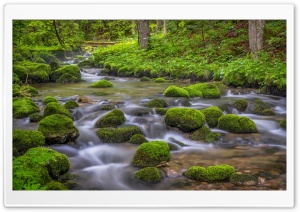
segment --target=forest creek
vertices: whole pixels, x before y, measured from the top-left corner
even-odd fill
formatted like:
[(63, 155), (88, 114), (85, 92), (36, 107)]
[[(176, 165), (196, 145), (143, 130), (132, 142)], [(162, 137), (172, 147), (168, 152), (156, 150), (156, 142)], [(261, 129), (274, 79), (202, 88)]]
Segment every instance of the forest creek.
[[(89, 49), (80, 54), (74, 53), (66, 60), (62, 60), (59, 68), (54, 68), (49, 77), (58, 81), (44, 81), (36, 76), (28, 74), (37, 63), (14, 63), (13, 110), (13, 154), (14, 190), (176, 190), (286, 190), (286, 99), (283, 89), (273, 95), (263, 93), (257, 87), (226, 84), (214, 79), (201, 81), (178, 77), (154, 77), (142, 74), (138, 77), (124, 74), (114, 74), (113, 67), (116, 61), (96, 66), (84, 62), (94, 60), (99, 52)], [(46, 130), (54, 125), (51, 119), (56, 113), (72, 121), (66, 128), (78, 129), (73, 132), (59, 137), (59, 132), (54, 132), (50, 135)], [(45, 140), (42, 145), (35, 145), (30, 140), (26, 148), (25, 139), (37, 136), (25, 135), (27, 131), (38, 131)], [(70, 74), (75, 71), (67, 72), (67, 66), (76, 67), (81, 73), (77, 82)], [(36, 173), (32, 173), (36, 166), (33, 162), (27, 162), (40, 154), (40, 161)], [(37, 107), (34, 112), (19, 112), (20, 108)], [(58, 76), (52, 73), (62, 69), (66, 66), (66, 72)], [(52, 154), (57, 159), (41, 159), (48, 154)], [(55, 153), (41, 151), (43, 147), (55, 150)], [(56, 155), (56, 151), (68, 157), (61, 159), (62, 155)], [(58, 160), (68, 160), (62, 166)], [(24, 177), (26, 171), (34, 177)], [(26, 164), (27, 169), (20, 168), (20, 164)], [(138, 127), (129, 132), (129, 126)], [(199, 116), (202, 121), (194, 120)], [(70, 102), (75, 106), (67, 106)], [(49, 117), (49, 122), (43, 121)], [(153, 152), (157, 147), (159, 152)], [(57, 65), (52, 62), (49, 66)], [(219, 93), (213, 97), (215, 91)], [(168, 153), (163, 152), (166, 147)], [(42, 174), (46, 170), (46, 177)]]

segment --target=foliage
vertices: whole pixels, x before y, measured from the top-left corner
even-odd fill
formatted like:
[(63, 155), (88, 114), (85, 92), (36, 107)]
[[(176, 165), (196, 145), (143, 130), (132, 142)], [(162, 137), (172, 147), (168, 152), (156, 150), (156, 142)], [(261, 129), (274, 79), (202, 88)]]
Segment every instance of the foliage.
[(218, 125), (217, 127), (224, 130), (228, 130), (229, 132), (238, 133), (252, 133), (257, 132), (257, 129), (255, 124), (251, 119), (246, 117), (240, 116), (233, 114), (228, 114), (221, 116), (219, 119)]
[(145, 167), (147, 168), (143, 168), (134, 174), (134, 177), (138, 179), (147, 183), (157, 183), (161, 181), (161, 175), (160, 170), (154, 167)]
[(38, 95), (39, 94), (38, 90), (31, 86), (25, 85), (27, 86), (21, 86), (19, 92), (20, 90), (20, 96), (33, 97)]
[(125, 127), (113, 128), (100, 128), (96, 133), (97, 135), (103, 143), (119, 143), (129, 141), (132, 136), (136, 134), (143, 134), (141, 130), (136, 126), (123, 126)]
[[(17, 75), (22, 82), (25, 83), (27, 78), (27, 80), (28, 82), (33, 83), (42, 83), (49, 82), (49, 76), (50, 70), (51, 70), (49, 65), (45, 64), (28, 62), (29, 61), (24, 61), (22, 62), (17, 63), (19, 64), (13, 65), (13, 73)], [(28, 78), (27, 76), (28, 73)]]

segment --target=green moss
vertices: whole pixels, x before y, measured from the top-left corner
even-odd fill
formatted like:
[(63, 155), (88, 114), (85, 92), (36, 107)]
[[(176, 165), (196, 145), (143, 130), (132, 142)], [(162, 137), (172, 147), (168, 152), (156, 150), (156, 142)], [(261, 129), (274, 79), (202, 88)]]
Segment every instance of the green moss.
[(224, 164), (220, 165), (210, 166), (206, 168), (199, 166), (194, 166), (190, 167), (187, 171), (182, 174), (187, 177), (195, 180), (202, 181), (212, 182), (225, 180), (229, 178), (235, 171), (234, 167), (231, 166), (226, 164)]
[(140, 78), (141, 83), (142, 82), (145, 81), (150, 81), (152, 80), (148, 77), (144, 77)]
[(259, 177), (263, 177), (267, 179), (268, 180), (274, 179), (276, 177), (274, 175), (269, 172), (265, 171), (259, 171), (259, 172), (254, 175), (254, 176)]
[(78, 81), (77, 77), (74, 76), (68, 73), (65, 73), (61, 75), (56, 81), (58, 83), (71, 83), (78, 82)]
[(211, 132), (209, 128), (210, 127), (204, 126), (196, 130), (192, 133), (190, 137), (191, 137), (191, 139), (199, 141), (204, 141), (207, 135)]
[(13, 190), (37, 190), (41, 189), (48, 183), (56, 179), (61, 175), (65, 173), (69, 170), (70, 164), (68, 157), (65, 155), (61, 154), (54, 150), (46, 148), (40, 147), (30, 149), (23, 155), (13, 160)]
[(26, 68), (20, 65), (13, 65), (13, 74), (17, 76), (20, 80), (25, 82), (26, 80), (26, 74), (27, 76), (26, 72)]
[(78, 67), (83, 68), (93, 68), (94, 66), (93, 62), (89, 60), (84, 60), (86, 61), (82, 61), (78, 63)]
[(172, 85), (168, 87), (164, 92), (164, 96), (169, 97), (185, 97), (187, 98), (191, 96), (189, 94), (188, 91), (185, 90), (176, 86)]
[(50, 64), (51, 72), (57, 70), (60, 66), (60, 65), (57, 61), (53, 61), (49, 64), (49, 66)]
[(270, 109), (270, 107), (268, 103), (264, 102), (260, 99), (256, 99), (254, 102), (253, 106), (253, 110), (254, 114), (263, 115), (263, 111), (267, 109)]
[(249, 118), (240, 116), (233, 114), (228, 114), (221, 117), (220, 116), (219, 122), (217, 127), (221, 129), (226, 130), (230, 132), (237, 133), (252, 133), (257, 132), (257, 129), (255, 123)]
[(25, 86), (21, 86), (20, 88), (20, 92), (22, 96), (33, 97), (38, 95), (39, 94), (38, 90), (31, 86), (27, 86), (29, 85)]
[(45, 185), (45, 190), (68, 190), (62, 183), (54, 181), (52, 181), (48, 183)]
[(134, 135), (130, 138), (129, 143), (136, 144), (140, 144), (148, 142), (148, 141), (144, 136), (143, 134), (136, 134)]
[(168, 106), (167, 102), (163, 99), (154, 99), (152, 100), (145, 105), (147, 107), (155, 108), (159, 108), (168, 107)]
[(190, 85), (189, 88), (191, 89), (198, 90), (202, 92), (204, 98), (210, 99), (219, 98), (220, 98), (220, 91), (218, 87), (212, 83), (196, 83), (198, 84)]
[(210, 142), (219, 141), (221, 137), (221, 134), (216, 132), (212, 132), (208, 133), (208, 134), (205, 138), (206, 142)]
[(44, 110), (44, 117), (49, 116), (55, 114), (59, 114), (67, 116), (70, 118), (72, 118), (72, 116), (70, 112), (63, 106), (60, 103), (56, 102), (51, 102), (47, 104)]
[(110, 93), (99, 91), (95, 92), (93, 92), (90, 94), (97, 96), (103, 96), (110, 95)]
[(267, 116), (271, 116), (275, 115), (275, 112), (270, 109), (265, 109), (262, 113), (262, 115)]
[[(77, 82), (81, 81), (81, 75), (79, 67), (76, 65), (67, 65), (59, 68), (51, 73), (50, 76), (51, 81), (57, 82), (58, 80), (61, 82), (63, 82), (65, 79), (67, 83), (67, 79), (70, 80), (71, 78), (72, 82)], [(62, 76), (63, 75), (65, 76)]]
[(286, 118), (285, 118), (281, 120), (280, 123), (280, 127), (286, 129)]
[(192, 97), (198, 97), (203, 98), (203, 93), (199, 90), (193, 89), (189, 87), (183, 87), (184, 90), (188, 91), (188, 92), (191, 98)]
[(95, 127), (99, 128), (114, 127), (115, 127), (124, 123), (126, 119), (125, 118), (124, 114), (121, 110), (115, 109), (114, 110), (110, 112), (104, 116), (102, 117), (96, 122)]
[(113, 84), (110, 82), (106, 80), (100, 80), (96, 82), (91, 85), (90, 87), (97, 88), (102, 88), (113, 87)]
[(38, 107), (30, 98), (26, 97), (24, 97), (24, 98), (13, 101), (13, 117), (18, 119), (27, 117), (31, 114), (35, 113), (40, 112), (39, 108)]
[(41, 131), (46, 138), (46, 143), (49, 144), (56, 144), (56, 143), (60, 144), (70, 142), (75, 142), (78, 137), (79, 137), (79, 132), (77, 128), (73, 125), (73, 120), (68, 117), (64, 115), (59, 114), (56, 114), (45, 117), (39, 123), (38, 130)]
[(52, 96), (47, 96), (43, 99), (43, 103), (47, 105), (48, 103), (53, 102), (58, 102), (58, 100)]
[(205, 115), (206, 121), (210, 128), (211, 126), (212, 128), (217, 126), (218, 125), (218, 121), (221, 116), (223, 116), (223, 112), (217, 107), (216, 106), (212, 106), (201, 110), (201, 112)]
[(13, 156), (17, 157), (24, 154), (27, 150), (31, 148), (45, 145), (45, 139), (44, 135), (40, 132), (35, 130), (29, 130), (15, 129), (17, 130), (13, 130), (13, 150), (14, 148)]
[(166, 80), (162, 78), (157, 78), (153, 81), (156, 83), (162, 83), (166, 82)]
[[(23, 63), (22, 63), (19, 65), (14, 65), (13, 68), (13, 73), (15, 73), (23, 83), (25, 83), (27, 77), (27, 81), (31, 83), (44, 83), (49, 81), (50, 66), (46, 64), (36, 63), (31, 63), (27, 61)], [(27, 76), (27, 72), (28, 74), (28, 79)]]
[(135, 173), (134, 178), (135, 176), (135, 178), (147, 183), (157, 183), (161, 181), (161, 175), (160, 170), (154, 167), (148, 167), (144, 168)]
[(77, 103), (73, 100), (68, 100), (64, 105), (65, 108), (68, 109), (73, 109), (77, 107), (79, 107), (78, 103)]
[(134, 126), (123, 126), (125, 127), (113, 128), (103, 128), (99, 129), (96, 133), (97, 135), (103, 143), (119, 143), (129, 141), (132, 136), (136, 134), (142, 134), (142, 132), (138, 127)]
[(113, 105), (108, 104), (110, 105), (105, 105), (100, 109), (103, 110), (111, 110), (115, 109), (115, 106)]
[(175, 127), (176, 127), (185, 132), (189, 132), (200, 128), (204, 125), (205, 121), (205, 117), (203, 113), (200, 111), (195, 109), (185, 108), (172, 108), (167, 111), (167, 112), (164, 118), (165, 122), (168, 126)]
[(166, 114), (167, 110), (168, 109), (160, 108), (155, 108), (155, 112), (160, 115), (162, 115), (162, 116)]
[(35, 114), (32, 114), (29, 116), (30, 122), (39, 122), (43, 117), (43, 115), (38, 113), (33, 113)]
[(245, 99), (238, 99), (240, 100), (236, 100), (233, 104), (234, 106), (237, 110), (242, 112), (245, 111), (248, 106), (248, 101)]
[(18, 84), (13, 84), (12, 93), (13, 91), (13, 97), (17, 97), (21, 95), (20, 90), (20, 85)]
[(248, 182), (249, 184), (249, 182), (253, 182), (252, 185), (255, 184), (257, 184), (257, 178), (255, 176), (247, 174), (241, 174), (233, 173), (230, 177), (230, 182), (236, 185), (242, 185)]
[(118, 76), (123, 77), (132, 77), (134, 73), (133, 70), (126, 66), (124, 66), (118, 69)]
[(140, 167), (144, 167), (155, 166), (164, 161), (169, 161), (171, 158), (170, 151), (167, 143), (163, 141), (152, 141), (150, 142), (141, 144), (137, 150), (132, 160), (132, 164), (135, 166)]

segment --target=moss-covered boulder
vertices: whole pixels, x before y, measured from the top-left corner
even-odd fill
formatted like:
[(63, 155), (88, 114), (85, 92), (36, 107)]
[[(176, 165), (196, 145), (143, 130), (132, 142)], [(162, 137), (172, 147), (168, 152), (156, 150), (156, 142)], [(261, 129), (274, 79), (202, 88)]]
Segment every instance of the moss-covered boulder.
[[(19, 65), (14, 65), (13, 68), (13, 73), (15, 73), (23, 83), (25, 83), (27, 77), (27, 82), (34, 83), (42, 83), (49, 82), (49, 74), (51, 70), (50, 66), (46, 64), (36, 63), (32, 63), (27, 61), (23, 63), (22, 63)], [(28, 78), (27, 76), (28, 73)]]
[(204, 141), (207, 135), (211, 132), (210, 128), (206, 126), (202, 126), (202, 127), (194, 131), (190, 136), (191, 139), (193, 140), (200, 141)]
[(173, 127), (176, 127), (185, 132), (190, 132), (197, 129), (201, 128), (204, 124), (205, 122), (205, 118), (204, 114), (200, 111), (195, 109), (185, 108), (172, 108), (167, 111), (167, 112), (164, 118), (166, 125)]
[(206, 142), (215, 142), (220, 140), (221, 136), (221, 134), (217, 132), (210, 132), (210, 134), (209, 132), (205, 138)]
[[(70, 80), (70, 78), (72, 82), (77, 82), (81, 81), (81, 75), (79, 67), (76, 65), (65, 65), (67, 66), (63, 66), (54, 71), (50, 74), (50, 80), (54, 82), (63, 82), (65, 79), (67, 83), (67, 79)], [(61, 80), (60, 78), (61, 76)]]
[(95, 127), (99, 128), (114, 127), (115, 127), (124, 123), (126, 119), (125, 118), (124, 114), (121, 110), (115, 109), (113, 110), (104, 116), (102, 117), (96, 122)]
[(62, 184), (62, 183), (54, 181), (52, 181), (48, 183), (45, 185), (45, 190), (68, 190), (67, 187)]
[(218, 126), (217, 127), (221, 129), (226, 130), (230, 132), (237, 133), (253, 133), (257, 132), (257, 128), (255, 123), (249, 118), (232, 114), (226, 114), (228, 115), (223, 115), (223, 116), (219, 118)]
[(45, 185), (56, 179), (61, 175), (65, 173), (69, 170), (70, 164), (68, 157), (66, 155), (58, 153), (57, 151), (51, 149), (40, 147), (30, 149), (23, 155), (13, 160), (13, 190), (36, 190), (45, 189)]
[(24, 154), (28, 149), (36, 147), (45, 145), (45, 138), (43, 134), (39, 131), (35, 130), (29, 130), (15, 129), (17, 130), (13, 130), (13, 156), (17, 157)]
[(67, 116), (70, 118), (73, 118), (70, 112), (63, 106), (60, 103), (56, 102), (51, 102), (47, 104), (44, 110), (44, 117), (49, 116), (55, 114), (59, 114)]
[(285, 118), (281, 120), (280, 123), (280, 127), (286, 129), (286, 118)]
[(164, 96), (169, 97), (186, 97), (186, 98), (190, 97), (189, 93), (187, 92), (189, 91), (187, 91), (182, 88), (172, 85), (168, 87), (164, 92)]
[(143, 134), (136, 134), (134, 135), (130, 138), (129, 143), (136, 144), (140, 144), (148, 142), (148, 141)]
[(215, 127), (218, 125), (218, 121), (221, 116), (223, 116), (223, 112), (217, 107), (216, 106), (212, 106), (201, 110), (201, 112), (205, 115), (206, 121), (209, 126), (210, 127), (214, 128)]
[(268, 109), (270, 109), (270, 105), (268, 103), (264, 102), (260, 99), (256, 99), (253, 104), (253, 105), (252, 109), (254, 114), (263, 115), (264, 115), (264, 111)]
[(119, 143), (129, 141), (133, 135), (138, 134), (143, 134), (141, 130), (136, 126), (123, 126), (125, 127), (113, 128), (100, 128), (96, 133), (97, 135), (103, 143)]
[(157, 114), (158, 114), (162, 116), (166, 114), (167, 110), (168, 109), (160, 108), (155, 108), (156, 115)]
[(49, 63), (51, 70), (51, 72), (57, 70), (60, 66), (60, 64), (56, 61), (52, 61), (51, 63), (50, 61), (50, 65)]
[(189, 87), (183, 87), (184, 90), (188, 91), (188, 92), (191, 98), (192, 97), (198, 97), (203, 98), (203, 93), (199, 90), (194, 89)]
[(19, 119), (27, 117), (31, 114), (35, 113), (40, 112), (39, 108), (38, 107), (30, 98), (26, 97), (24, 97), (24, 98), (13, 101), (13, 117)]
[(154, 99), (152, 100), (145, 105), (146, 107), (157, 108), (161, 108), (168, 107), (168, 106), (167, 102), (163, 99)]
[(134, 72), (130, 67), (124, 66), (118, 69), (118, 76), (123, 77), (129, 77), (133, 76)]
[(91, 85), (90, 87), (95, 88), (104, 88), (113, 87), (113, 85), (110, 81), (104, 80), (100, 80), (96, 82)]
[(39, 95), (39, 94), (38, 90), (31, 86), (27, 86), (29, 85), (25, 86), (21, 86), (20, 88), (20, 92), (21, 96), (32, 97)]
[(245, 99), (238, 99), (240, 100), (236, 100), (233, 104), (236, 109), (241, 112), (245, 111), (248, 106), (248, 101)]
[(78, 82), (78, 78), (68, 73), (65, 73), (61, 75), (56, 81), (58, 83), (71, 83)]
[(160, 170), (154, 167), (145, 167), (147, 168), (143, 168), (134, 174), (134, 176), (135, 178), (147, 183), (157, 183), (161, 181), (161, 175)]
[(241, 174), (233, 173), (230, 177), (230, 182), (234, 184), (235, 185), (241, 186), (243, 185), (248, 186), (252, 186), (257, 185), (257, 178), (255, 176), (247, 174)]
[(155, 166), (164, 161), (169, 161), (171, 158), (170, 151), (167, 143), (163, 141), (151, 141), (153, 142), (144, 143), (140, 145), (135, 154), (132, 160), (132, 164), (135, 166), (140, 167), (148, 167)]
[(269, 109), (265, 109), (262, 113), (262, 115), (267, 116), (274, 116), (275, 114), (275, 112), (273, 110)]
[(227, 180), (235, 171), (234, 167), (231, 166), (227, 164), (223, 164), (221, 165), (210, 166), (208, 167), (207, 168), (199, 166), (194, 166), (190, 167), (187, 171), (183, 173), (183, 175), (189, 178), (200, 181), (212, 182), (219, 181)]
[(90, 60), (85, 60), (83, 61), (82, 61), (78, 63), (78, 67), (83, 68), (93, 68), (94, 66), (93, 62)]
[(58, 101), (55, 97), (51, 96), (47, 96), (43, 99), (43, 103), (47, 105), (48, 103), (53, 102), (58, 102)]
[(33, 113), (35, 114), (32, 114), (29, 116), (30, 122), (39, 122), (43, 117), (43, 115), (38, 113)]
[(73, 121), (73, 120), (68, 117), (64, 115), (59, 114), (55, 114), (46, 117), (42, 119), (39, 123), (38, 130), (42, 132), (46, 139), (46, 144), (61, 144), (71, 142), (75, 142), (76, 140), (79, 136), (79, 130), (74, 126)]
[(167, 81), (163, 78), (157, 78), (153, 81), (156, 83), (163, 83)]
[(140, 78), (140, 81), (143, 82), (147, 81), (151, 81), (152, 80), (148, 77), (144, 77)]
[(210, 99), (219, 98), (220, 98), (220, 91), (218, 87), (212, 83), (196, 83), (198, 84), (190, 85), (189, 88), (191, 89), (198, 90), (202, 92), (204, 98)]
[(74, 109), (78, 107), (79, 107), (78, 103), (73, 100), (68, 100), (64, 105), (65, 108), (68, 109)]

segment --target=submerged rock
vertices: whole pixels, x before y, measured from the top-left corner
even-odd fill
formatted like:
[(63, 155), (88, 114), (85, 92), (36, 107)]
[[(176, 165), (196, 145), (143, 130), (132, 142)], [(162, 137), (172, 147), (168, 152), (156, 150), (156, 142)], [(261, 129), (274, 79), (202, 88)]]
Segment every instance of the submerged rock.
[(246, 174), (239, 174), (235, 173), (230, 176), (230, 182), (234, 184), (234, 185), (243, 186), (241, 185), (248, 186), (253, 186), (258, 184), (258, 181), (256, 177), (252, 175)]

